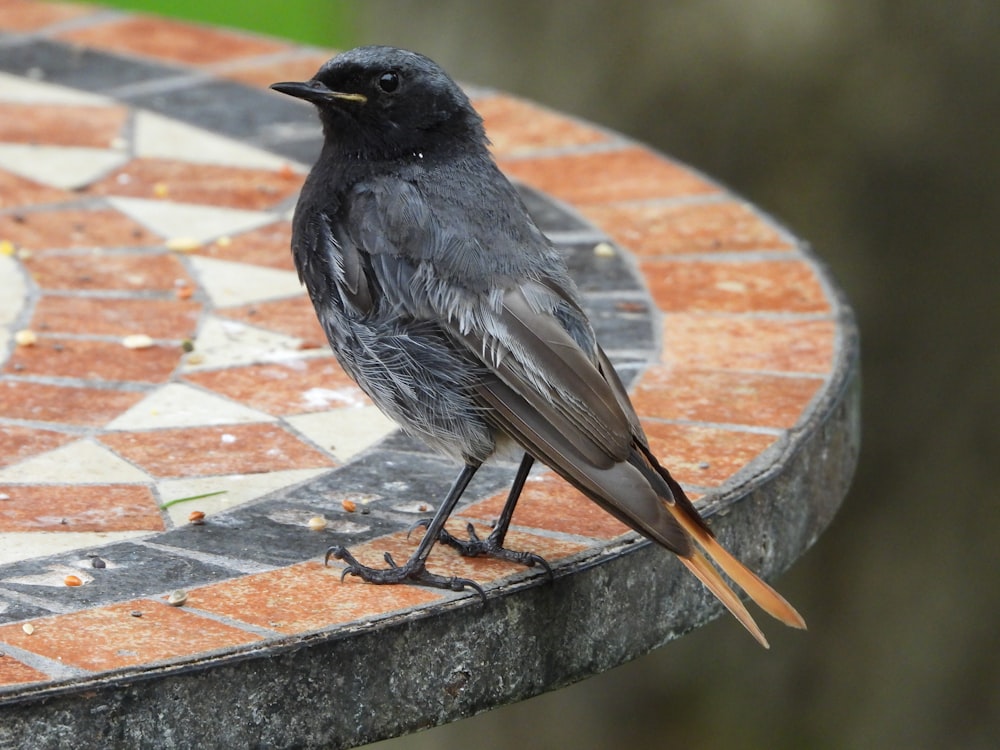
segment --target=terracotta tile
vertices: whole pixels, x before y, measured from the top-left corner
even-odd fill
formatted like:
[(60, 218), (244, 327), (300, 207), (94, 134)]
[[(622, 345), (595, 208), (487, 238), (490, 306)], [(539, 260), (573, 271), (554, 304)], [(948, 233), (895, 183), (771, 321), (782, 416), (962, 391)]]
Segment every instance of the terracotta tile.
[(609, 151), (530, 159), (500, 159), (499, 164), (505, 173), (555, 197), (577, 205), (719, 193), (720, 189), (687, 169), (639, 147), (628, 147)]
[(236, 401), (273, 415), (288, 415), (329, 410), (335, 408), (371, 405), (370, 401), (331, 356), (313, 359), (301, 359), (278, 364), (261, 364), (188, 374), (187, 380), (224, 395)]
[(248, 474), (282, 470), (333, 467), (335, 462), (277, 425), (259, 423), (157, 430), (142, 432), (118, 432), (101, 435), (100, 441), (137, 466), (158, 477), (181, 477), (233, 474)]
[(145, 394), (102, 389), (63, 386), (21, 381), (0, 381), (0, 414), (7, 418), (75, 425), (102, 426), (138, 402)]
[[(526, 570), (525, 566), (516, 563), (490, 558), (470, 558), (461, 556), (457, 551), (439, 543), (433, 549), (427, 561), (427, 569), (439, 575), (468, 578), (482, 585)], [(400, 532), (378, 538), (350, 548), (351, 553), (363, 564), (378, 568), (387, 566), (383, 556), (388, 552), (398, 564), (403, 564), (415, 551), (420, 539), (420, 534)], [(519, 530), (511, 530), (507, 537), (506, 544), (510, 549), (535, 552), (552, 564), (563, 558), (585, 549), (588, 545), (577, 542), (566, 541), (535, 535)], [(464, 538), (467, 534), (466, 528), (468, 521), (457, 518), (449, 522), (447, 528), (455, 537)], [(481, 538), (489, 534), (490, 529), (486, 524), (477, 526), (477, 532)]]
[[(49, 679), (47, 675), (5, 654), (0, 651), (0, 687), (35, 682), (43, 682)], [(0, 24), (2, 24), (2, 11), (0, 11)]]
[(213, 242), (199, 248), (195, 254), (223, 260), (240, 262), (283, 270), (295, 270), (290, 248), (291, 242), (291, 222), (283, 221), (230, 237), (227, 242)]
[(661, 205), (584, 206), (581, 211), (614, 239), (638, 255), (666, 255), (670, 254), (762, 250), (789, 250), (793, 247), (766, 221), (745, 204), (734, 201), (715, 201), (708, 203)]
[(653, 298), (661, 310), (669, 312), (700, 311), (731, 312), (778, 312), (809, 313), (830, 312), (829, 304), (812, 268), (802, 261), (773, 261), (753, 262), (731, 261), (679, 261), (657, 260), (639, 264)]
[(289, 45), (275, 41), (210, 27), (195, 25), (187, 21), (175, 21), (158, 17), (133, 16), (125, 19), (79, 29), (62, 34), (57, 37), (87, 46), (193, 66), (204, 66), (242, 58), (275, 53), (289, 49)]
[(34, 0), (3, 0), (0, 4), (0, 29), (18, 32), (34, 31), (59, 22), (90, 14), (95, 12), (95, 8), (76, 4), (47, 2), (41, 3)]
[(48, 430), (31, 428), (12, 425), (0, 425), (0, 467), (12, 464), (59, 447), (75, 439), (75, 436)]
[(201, 164), (154, 158), (136, 158), (103, 179), (88, 186), (86, 192), (91, 194), (123, 196), (148, 199), (161, 198), (181, 203), (222, 206), (247, 210), (259, 210), (269, 208), (299, 192), (303, 177), (292, 172), (286, 173), (278, 170), (248, 169), (230, 166)]
[(500, 95), (473, 99), (473, 105), (483, 118), (487, 134), (491, 141), (494, 153), (504, 156), (511, 156), (539, 149), (579, 146), (608, 141), (609, 137), (601, 131), (525, 101)]
[[(134, 600), (77, 612), (32, 620), (34, 631), (30, 636), (16, 623), (0, 627), (0, 641), (69, 665), (93, 671), (103, 671), (185, 657), (262, 640), (259, 636), (154, 600)], [(142, 612), (140, 617), (133, 616), (132, 612)]]
[(323, 63), (336, 54), (333, 50), (277, 62), (245, 63), (218, 72), (221, 77), (239, 81), (255, 87), (266, 88), (272, 83), (282, 81), (302, 81), (311, 79)]
[(87, 380), (129, 381), (151, 383), (165, 382), (180, 362), (183, 353), (179, 346), (154, 346), (143, 349), (127, 349), (117, 342), (70, 339), (46, 336), (40, 338), (32, 347), (17, 347), (3, 370), (19, 375), (69, 377)]
[(38, 254), (24, 260), (23, 264), (41, 289), (94, 291), (100, 290), (149, 291), (171, 292), (180, 284), (193, 285), (193, 281), (175, 255), (167, 253), (155, 254), (151, 253), (115, 254), (95, 252), (81, 255)]
[[(548, 473), (537, 477), (532, 477), (526, 484), (513, 517), (513, 525), (523, 528), (535, 528), (600, 539), (610, 539), (626, 533), (628, 528), (555, 474)], [(460, 516), (479, 519), (489, 524), (499, 516), (507, 495), (506, 490), (490, 498), (471, 505), (461, 511)]]
[(640, 417), (647, 417), (774, 428), (789, 428), (795, 425), (823, 383), (821, 378), (790, 377), (740, 372), (689, 370), (661, 366), (650, 368), (644, 373), (632, 394), (632, 401)]
[(53, 146), (73, 146), (97, 148), (110, 148), (119, 137), (128, 113), (126, 108), (118, 106), (61, 105), (55, 104), (0, 102), (0, 142)]
[(720, 484), (746, 465), (775, 441), (776, 437), (772, 435), (685, 424), (651, 423), (643, 424), (652, 449), (661, 462), (682, 485), (692, 484), (708, 487)]
[(747, 370), (827, 374), (832, 367), (835, 332), (835, 323), (829, 320), (778, 319), (722, 316), (677, 313), (664, 316), (662, 362), (686, 368)]
[(148, 487), (135, 485), (82, 485), (70, 486), (48, 485), (0, 485), (0, 493), (7, 495), (9, 499), (0, 502), (0, 532), (34, 532), (41, 531), (70, 532), (163, 531), (165, 527), (155, 499)]
[(336, 567), (324, 567), (322, 563), (312, 561), (259, 574), (245, 576), (189, 592), (189, 606), (251, 624), (285, 633), (308, 632), (347, 622), (440, 601), (444, 596), (443, 592), (420, 586), (379, 586), (366, 584), (351, 577), (340, 583), (341, 570)]
[(224, 313), (226, 317), (303, 340), (302, 349), (324, 348), (328, 345), (325, 333), (319, 324), (309, 298), (304, 293), (302, 296), (275, 301), (255, 303), (241, 307), (227, 308)]
[(13, 215), (0, 216), (0, 236), (11, 241), (16, 245), (36, 251), (57, 248), (64, 249), (101, 247), (105, 248), (145, 246), (158, 243), (161, 239), (141, 225), (113, 209), (94, 210), (76, 209), (56, 209)]
[(30, 327), (39, 332), (124, 336), (134, 334), (145, 334), (155, 339), (181, 339), (193, 337), (202, 305), (192, 301), (165, 299), (133, 299), (57, 296), (50, 295), (42, 298), (38, 303)]
[[(0, 209), (8, 209), (21, 206), (32, 206), (40, 204), (61, 202), (71, 200), (75, 198), (73, 194), (60, 189), (40, 184), (15, 174), (0, 169)], [(0, 217), (0, 239), (12, 239), (4, 227), (23, 223), (27, 220), (24, 215), (13, 215), (6, 217)]]

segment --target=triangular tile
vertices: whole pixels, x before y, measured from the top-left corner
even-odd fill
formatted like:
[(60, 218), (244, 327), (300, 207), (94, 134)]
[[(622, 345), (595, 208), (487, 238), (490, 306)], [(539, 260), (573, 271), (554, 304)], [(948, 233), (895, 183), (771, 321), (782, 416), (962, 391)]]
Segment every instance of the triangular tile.
[(11, 102), (66, 104), (97, 105), (114, 103), (110, 98), (84, 92), (78, 89), (71, 88), (5, 73), (0, 73), (0, 100)]
[(219, 476), (176, 479), (162, 481), (156, 485), (161, 502), (165, 504), (177, 499), (224, 491), (224, 493), (171, 506), (166, 510), (176, 525), (185, 524), (192, 510), (199, 510), (207, 514), (217, 513), (255, 500), (269, 493), (303, 482), (327, 471), (327, 469), (302, 469)]
[(318, 349), (302, 350), (300, 339), (276, 333), (222, 318), (208, 317), (199, 331), (195, 344), (195, 357), (189, 357), (183, 366), (185, 372), (267, 362), (285, 362), (309, 357), (324, 356), (326, 351)]
[(0, 482), (17, 483), (44, 483), (56, 481), (62, 484), (85, 483), (119, 484), (124, 483), (145, 483), (151, 480), (150, 476), (105, 448), (88, 440), (81, 440), (35, 456), (0, 470)]
[(274, 417), (184, 384), (170, 383), (157, 390), (108, 424), (108, 430), (140, 430), (274, 421)]
[(350, 408), (292, 416), (285, 419), (293, 427), (340, 461), (346, 461), (394, 432), (399, 427), (375, 406), (367, 406), (358, 408)]
[(245, 168), (274, 169), (282, 168), (289, 164), (288, 160), (270, 153), (182, 122), (147, 111), (138, 111), (135, 116), (134, 137), (135, 154), (140, 157), (161, 158), (197, 163), (226, 165)]
[(295, 272), (263, 267), (244, 263), (221, 260), (200, 256), (191, 256), (190, 261), (199, 277), (200, 284), (206, 291), (216, 307), (227, 307), (287, 297), (302, 293), (302, 286)]
[(0, 166), (9, 171), (48, 186), (69, 190), (85, 186), (111, 170), (128, 161), (128, 157), (124, 152), (115, 150), (77, 147), (39, 146), (19, 144), (0, 144)]
[(177, 203), (164, 200), (153, 200), (118, 197), (109, 197), (109, 202), (120, 211), (155, 232), (167, 238), (185, 237), (203, 243), (220, 236), (236, 234), (274, 222), (274, 216), (268, 213), (219, 207)]

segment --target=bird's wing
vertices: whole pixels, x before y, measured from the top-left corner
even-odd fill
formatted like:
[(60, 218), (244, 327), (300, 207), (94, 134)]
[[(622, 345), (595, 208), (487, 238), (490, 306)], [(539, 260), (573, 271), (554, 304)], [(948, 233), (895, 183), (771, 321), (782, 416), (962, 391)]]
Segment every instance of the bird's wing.
[[(368, 288), (378, 286), (391, 303), (418, 319), (432, 320), (482, 366), (472, 387), (490, 419), (531, 453), (623, 522), (671, 549), (763, 645), (767, 642), (738, 597), (694, 543), (693, 539), (770, 614), (800, 628), (805, 622), (781, 596), (721, 547), (678, 485), (653, 457), (624, 387), (595, 339), (585, 315), (568, 290), (571, 282), (554, 273), (492, 273), (483, 284), (470, 252), (505, 254), (502, 235), (487, 245), (463, 233), (461, 220), (443, 227), (415, 191), (401, 200), (397, 190), (388, 206), (376, 199), (356, 202), (363, 214), (351, 216), (350, 226), (358, 228), (356, 246), (371, 276)], [(406, 221), (396, 226), (391, 217), (405, 206)], [(513, 248), (513, 253), (541, 252), (540, 248)], [(513, 261), (498, 268), (514, 270)]]

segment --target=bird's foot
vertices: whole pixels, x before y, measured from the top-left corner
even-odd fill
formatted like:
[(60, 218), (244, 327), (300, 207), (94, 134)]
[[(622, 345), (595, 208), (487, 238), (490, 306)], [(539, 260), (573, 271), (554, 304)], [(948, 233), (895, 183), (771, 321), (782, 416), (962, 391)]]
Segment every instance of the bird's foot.
[(466, 578), (441, 576), (427, 571), (423, 560), (412, 558), (401, 566), (397, 565), (390, 553), (385, 552), (385, 560), (389, 567), (385, 569), (377, 569), (362, 565), (344, 546), (336, 545), (328, 548), (324, 561), (328, 565), (331, 558), (343, 561), (347, 564), (341, 575), (341, 581), (348, 575), (356, 576), (369, 583), (376, 584), (395, 584), (408, 583), (455, 591), (470, 589), (476, 592), (485, 604), (486, 594), (482, 587), (476, 582)]
[[(504, 547), (493, 532), (483, 540), (476, 532), (473, 524), (469, 523), (467, 527), (468, 539), (463, 540), (456, 537), (443, 528), (438, 535), (438, 541), (455, 549), (464, 557), (488, 557), (516, 563), (529, 567), (539, 566), (544, 568), (550, 579), (554, 578), (551, 567), (544, 558), (532, 552), (511, 550)], [(413, 528), (428, 526), (428, 521), (423, 520), (416, 523)]]

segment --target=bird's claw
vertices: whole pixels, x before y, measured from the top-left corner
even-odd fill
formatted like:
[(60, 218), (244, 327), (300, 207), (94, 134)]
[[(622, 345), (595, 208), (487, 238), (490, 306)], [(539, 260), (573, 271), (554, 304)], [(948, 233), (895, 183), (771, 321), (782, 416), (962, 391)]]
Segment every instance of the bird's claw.
[(384, 557), (390, 568), (378, 569), (362, 565), (344, 546), (336, 545), (328, 549), (324, 561), (328, 565), (331, 558), (344, 561), (346, 565), (341, 575), (341, 582), (349, 575), (357, 576), (367, 583), (386, 585), (408, 583), (459, 592), (469, 588), (478, 594), (484, 604), (487, 599), (485, 590), (473, 580), (454, 576), (448, 577), (428, 572), (423, 561), (411, 559), (401, 566), (397, 565), (388, 551)]
[(468, 540), (461, 540), (443, 529), (439, 534), (438, 541), (456, 549), (460, 555), (467, 557), (488, 557), (508, 561), (530, 567), (541, 566), (545, 571), (550, 579), (554, 581), (554, 575), (550, 565), (543, 557), (532, 552), (511, 550), (504, 547), (492, 534), (484, 539), (478, 536), (471, 522), (467, 526)]

